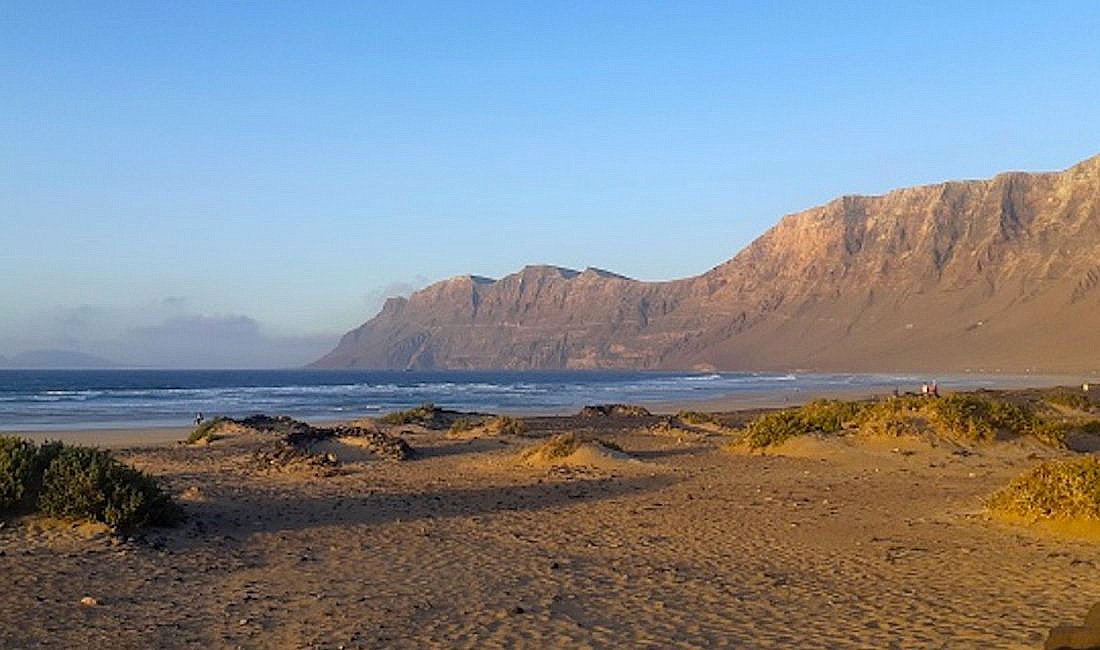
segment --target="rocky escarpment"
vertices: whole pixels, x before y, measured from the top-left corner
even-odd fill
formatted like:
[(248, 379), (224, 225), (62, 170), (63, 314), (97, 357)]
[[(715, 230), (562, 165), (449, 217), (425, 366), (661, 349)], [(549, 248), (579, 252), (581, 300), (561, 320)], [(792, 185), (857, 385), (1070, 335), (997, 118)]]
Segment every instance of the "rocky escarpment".
[(667, 368), (1084, 372), (1100, 369), (1100, 156), (1058, 173), (1007, 173), (988, 180), (953, 182), (903, 189), (880, 196), (850, 196), (786, 217), (731, 260), (699, 276), (663, 283), (641, 282), (595, 269), (581, 271), (534, 265), (496, 281), (467, 275), (437, 283), (406, 298), (389, 299), (379, 315), (345, 336), (315, 367), (426, 368)]

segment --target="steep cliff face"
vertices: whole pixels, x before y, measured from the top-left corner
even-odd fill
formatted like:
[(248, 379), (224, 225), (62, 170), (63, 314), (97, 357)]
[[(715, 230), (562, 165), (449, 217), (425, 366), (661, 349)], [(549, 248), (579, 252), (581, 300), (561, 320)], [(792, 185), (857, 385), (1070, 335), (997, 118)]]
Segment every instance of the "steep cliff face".
[(644, 283), (594, 269), (579, 272), (552, 267), (531, 267), (496, 281), (466, 276), (437, 283), (405, 299), (390, 299), (378, 316), (345, 336), (334, 351), (316, 363), (317, 367), (442, 368), (664, 368), (993, 371), (1078, 372), (1100, 369), (1100, 156), (1058, 174), (1008, 173), (991, 179), (909, 188), (874, 197), (851, 196), (787, 217), (729, 261), (700, 276), (671, 282)]
[(619, 342), (643, 337), (653, 320), (669, 315), (689, 282), (644, 283), (594, 269), (581, 272), (549, 266), (531, 266), (497, 281), (467, 276), (456, 277), (427, 287), (408, 298), (390, 298), (378, 316), (344, 336), (336, 350), (317, 363), (318, 367), (449, 368), (550, 368), (651, 367), (653, 350), (628, 348)]

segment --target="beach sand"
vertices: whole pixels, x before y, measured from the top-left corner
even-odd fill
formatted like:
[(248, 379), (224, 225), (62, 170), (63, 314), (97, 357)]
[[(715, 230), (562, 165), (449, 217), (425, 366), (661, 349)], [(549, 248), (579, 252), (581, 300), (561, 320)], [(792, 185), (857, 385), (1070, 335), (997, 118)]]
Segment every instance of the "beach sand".
[(186, 439), (194, 427), (136, 428), (88, 429), (61, 431), (29, 432), (5, 432), (0, 435), (18, 435), (38, 442), (59, 441), (69, 444), (86, 445), (112, 449), (150, 445), (166, 445), (175, 443)]
[[(250, 459), (260, 440), (246, 435), (201, 447), (166, 444), (119, 448), (119, 457), (160, 477), (190, 512), (190, 521), (177, 529), (152, 530), (141, 540), (120, 541), (94, 526), (22, 520), (0, 527), (0, 559), (6, 588), (0, 591), (0, 647), (418, 648), (439, 647), (1036, 648), (1053, 624), (1076, 622), (1100, 596), (1100, 545), (992, 522), (982, 513), (982, 499), (1013, 476), (1057, 452), (1008, 444), (963, 455), (944, 449), (805, 440), (769, 457), (731, 453), (720, 436), (655, 436), (616, 419), (542, 418), (532, 421), (529, 437), (458, 440), (423, 430), (403, 435), (422, 455), (402, 463), (349, 452), (337, 475), (260, 471)], [(606, 453), (593, 465), (525, 464), (520, 454), (553, 432), (580, 430), (618, 444), (633, 460)]]

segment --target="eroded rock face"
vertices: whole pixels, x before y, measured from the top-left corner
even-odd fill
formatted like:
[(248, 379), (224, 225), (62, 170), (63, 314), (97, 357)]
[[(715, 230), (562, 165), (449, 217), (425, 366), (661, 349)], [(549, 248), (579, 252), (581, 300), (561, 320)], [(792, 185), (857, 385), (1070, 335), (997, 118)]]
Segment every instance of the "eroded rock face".
[(466, 275), (434, 284), (408, 298), (391, 298), (377, 316), (347, 335), (316, 367), (408, 368), (605, 368), (890, 370), (1080, 372), (1100, 367), (1100, 155), (1057, 174), (1006, 173), (989, 180), (954, 182), (903, 189), (878, 197), (849, 196), (785, 218), (732, 259), (702, 275), (672, 282), (641, 282), (594, 269), (581, 271), (534, 265), (496, 281)]

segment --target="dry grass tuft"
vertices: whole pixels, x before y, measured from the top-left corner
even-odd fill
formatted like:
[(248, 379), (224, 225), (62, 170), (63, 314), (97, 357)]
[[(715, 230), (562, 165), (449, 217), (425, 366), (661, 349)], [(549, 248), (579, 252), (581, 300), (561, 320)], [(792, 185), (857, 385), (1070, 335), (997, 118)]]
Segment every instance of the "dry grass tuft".
[(524, 459), (532, 459), (537, 458), (546, 461), (565, 458), (576, 452), (583, 442), (575, 433), (566, 433), (553, 436), (543, 444), (531, 448), (523, 452)]

